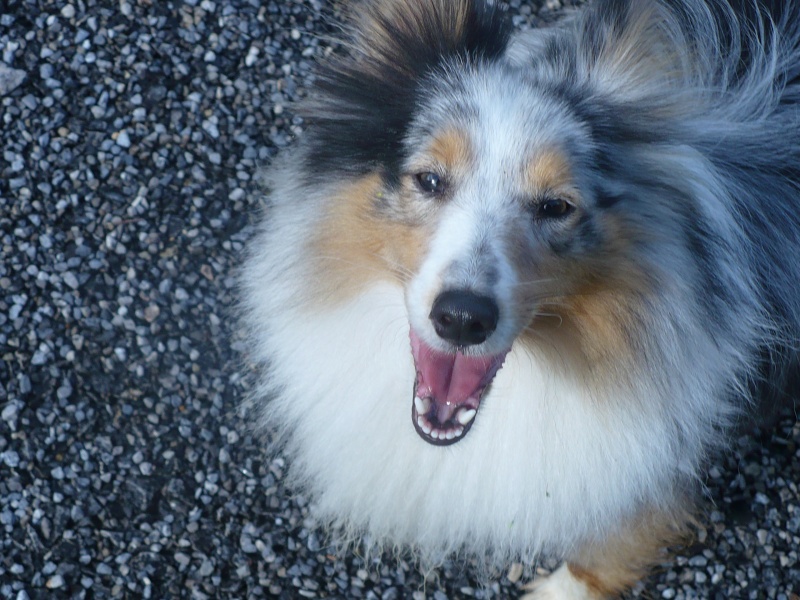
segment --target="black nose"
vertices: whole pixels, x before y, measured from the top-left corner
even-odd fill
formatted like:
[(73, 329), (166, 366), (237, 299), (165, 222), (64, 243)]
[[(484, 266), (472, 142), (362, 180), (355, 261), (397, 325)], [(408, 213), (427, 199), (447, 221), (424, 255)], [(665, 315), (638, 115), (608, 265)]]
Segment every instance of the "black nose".
[(493, 332), (496, 328), (499, 316), (499, 309), (493, 299), (466, 291), (446, 291), (439, 295), (434, 302), (430, 317), (436, 332), (441, 338), (460, 346), (476, 345), (485, 341)]

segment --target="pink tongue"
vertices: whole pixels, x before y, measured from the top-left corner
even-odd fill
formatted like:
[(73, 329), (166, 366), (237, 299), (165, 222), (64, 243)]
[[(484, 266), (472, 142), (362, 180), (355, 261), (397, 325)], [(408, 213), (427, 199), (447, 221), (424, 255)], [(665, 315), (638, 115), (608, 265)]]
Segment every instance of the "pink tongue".
[(429, 398), (436, 404), (435, 413), (440, 423), (447, 422), (461, 405), (477, 409), (480, 399), (480, 392), (491, 380), (501, 365), (506, 353), (494, 356), (467, 356), (461, 353), (443, 353), (425, 344), (412, 329), (410, 333), (412, 349), (418, 375), (417, 388), (414, 393), (421, 398)]

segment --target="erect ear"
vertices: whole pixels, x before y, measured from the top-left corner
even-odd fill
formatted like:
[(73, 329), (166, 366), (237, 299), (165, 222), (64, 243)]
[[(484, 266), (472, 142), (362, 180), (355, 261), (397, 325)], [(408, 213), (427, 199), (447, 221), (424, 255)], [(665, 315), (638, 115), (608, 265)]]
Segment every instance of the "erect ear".
[(413, 78), (425, 73), (442, 61), (455, 56), (490, 59), (499, 56), (505, 49), (509, 35), (508, 23), (494, 2), (485, 0), (366, 0), (355, 5), (352, 20), (352, 58), (362, 64), (363, 68), (374, 70), (376, 76), (383, 76), (388, 68), (394, 73)]
[(346, 53), (331, 60), (319, 70), (315, 91), (301, 113), (312, 123), (308, 159), (311, 172), (343, 171), (357, 174), (378, 169), (395, 178), (402, 158), (402, 141), (415, 110), (421, 83), (443, 64), (455, 61), (465, 64), (496, 59), (504, 52), (510, 35), (509, 23), (494, 2), (486, 0), (363, 0), (353, 5), (347, 25)]

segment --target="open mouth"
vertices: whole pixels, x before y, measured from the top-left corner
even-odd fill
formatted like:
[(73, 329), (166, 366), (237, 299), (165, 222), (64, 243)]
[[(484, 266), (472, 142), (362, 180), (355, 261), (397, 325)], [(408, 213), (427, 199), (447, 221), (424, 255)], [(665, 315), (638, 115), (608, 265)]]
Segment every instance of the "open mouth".
[(451, 445), (463, 439), (474, 423), (482, 398), (502, 365), (509, 349), (497, 355), (469, 356), (459, 350), (452, 353), (442, 352), (426, 345), (412, 328), (410, 335), (413, 356), (416, 369), (412, 410), (412, 422), (417, 432), (426, 442), (436, 445)]

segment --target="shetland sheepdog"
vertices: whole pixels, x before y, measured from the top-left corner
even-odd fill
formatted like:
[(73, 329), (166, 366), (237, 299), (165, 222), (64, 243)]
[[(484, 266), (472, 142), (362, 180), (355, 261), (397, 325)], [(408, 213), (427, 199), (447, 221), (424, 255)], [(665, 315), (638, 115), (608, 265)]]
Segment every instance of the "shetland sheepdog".
[(347, 539), (367, 539), (381, 547), (405, 547), (430, 560), (461, 552), (499, 562), (550, 556), (564, 561), (551, 575), (539, 579), (530, 597), (595, 599), (616, 596), (636, 583), (689, 526), (702, 491), (704, 468), (743, 423), (766, 412), (765, 399), (783, 399), (797, 374), (800, 342), (800, 12), (793, 0), (598, 0), (549, 27), (512, 33), (499, 5), (488, 0), (362, 0), (353, 4), (341, 51), (320, 66), (313, 88), (299, 110), (308, 131), (268, 169), (265, 217), (244, 265), (243, 302), (255, 360), (261, 367), (259, 415), (290, 457), (295, 484), (312, 497), (318, 518)]

